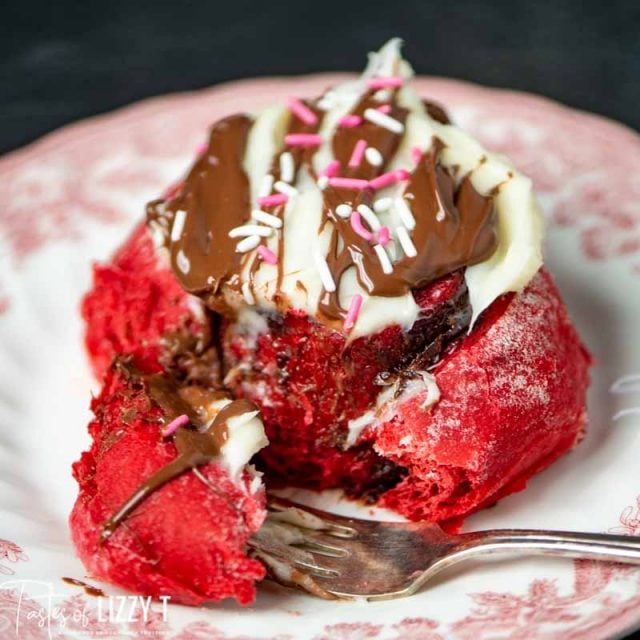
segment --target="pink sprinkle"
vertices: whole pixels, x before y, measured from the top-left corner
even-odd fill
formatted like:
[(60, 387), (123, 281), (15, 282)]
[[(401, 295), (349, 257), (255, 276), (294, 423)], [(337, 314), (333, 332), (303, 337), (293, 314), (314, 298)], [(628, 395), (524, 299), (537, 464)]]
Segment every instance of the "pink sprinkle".
[(377, 233), (377, 239), (378, 243), (384, 247), (390, 242), (390, 230), (388, 226), (382, 226)]
[(368, 84), (369, 88), (374, 89), (394, 88), (398, 88), (402, 86), (404, 82), (403, 78), (396, 76), (392, 76), (390, 77), (378, 77), (372, 78), (368, 80)]
[(267, 247), (263, 245), (261, 245), (257, 248), (257, 252), (262, 259), (269, 264), (274, 265), (278, 263), (277, 257), (272, 250)]
[(421, 161), (424, 152), (419, 148), (419, 147), (415, 146), (411, 148), (411, 157), (413, 161), (416, 165)]
[(333, 177), (337, 175), (337, 174), (340, 169), (340, 161), (336, 160), (332, 160), (327, 166), (321, 174), (328, 177)]
[(359, 294), (355, 294), (351, 300), (350, 306), (345, 319), (343, 327), (344, 331), (349, 331), (352, 329), (356, 322), (360, 312), (363, 300), (363, 296)]
[(329, 185), (333, 187), (340, 188), (360, 190), (367, 188), (369, 186), (369, 182), (367, 180), (361, 179), (338, 177), (329, 177)]
[(314, 125), (318, 123), (318, 118), (312, 110), (300, 100), (294, 97), (289, 97), (287, 100), (287, 105), (290, 111), (304, 123), (308, 125)]
[(186, 414), (182, 414), (173, 420), (169, 423), (161, 434), (164, 438), (168, 437), (174, 433), (177, 429), (189, 423), (189, 418)]
[(367, 146), (367, 142), (363, 139), (359, 139), (355, 145), (350, 159), (347, 165), (352, 168), (357, 168), (361, 163), (365, 153)]
[(298, 146), (305, 147), (318, 146), (323, 143), (320, 134), (302, 133), (296, 134), (287, 134), (285, 137), (285, 143), (290, 146)]
[(352, 128), (358, 126), (362, 123), (362, 119), (359, 115), (351, 114), (342, 117), (339, 121), (339, 126), (346, 128)]
[(356, 233), (367, 241), (371, 241), (373, 237), (371, 233), (363, 226), (361, 217), (358, 211), (354, 210), (351, 214), (350, 219), (350, 224), (352, 228)]
[(369, 182), (369, 187), (376, 190), (386, 187), (402, 180), (406, 180), (410, 177), (410, 173), (402, 168), (397, 170), (385, 173), (375, 178)]
[(196, 155), (199, 156), (203, 155), (207, 150), (208, 148), (208, 144), (207, 142), (203, 142), (196, 147)]
[(288, 200), (288, 195), (279, 193), (266, 196), (262, 196), (257, 199), (258, 204), (263, 207), (274, 206), (285, 204)]
[(379, 105), (381, 106), (377, 107), (377, 110), (385, 114), (386, 114), (390, 113), (392, 109), (391, 106), (391, 105), (386, 104), (384, 105)]

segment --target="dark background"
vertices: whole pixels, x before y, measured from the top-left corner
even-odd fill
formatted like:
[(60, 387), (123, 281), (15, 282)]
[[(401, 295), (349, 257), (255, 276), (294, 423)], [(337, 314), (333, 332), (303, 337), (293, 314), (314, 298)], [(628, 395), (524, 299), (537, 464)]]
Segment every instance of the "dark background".
[(418, 73), (456, 77), (494, 86), (515, 88), (540, 93), (576, 107), (601, 113), (640, 130), (640, 1), (547, 0), (478, 2), (467, 0), (371, 0), (367, 2), (295, 1), (249, 2), (245, 0), (194, 2), (182, 1), (143, 3), (132, 0), (11, 2), (0, 10), (0, 152), (18, 147), (63, 124), (157, 94), (200, 88), (229, 79), (272, 74), (294, 74), (327, 70), (357, 70), (363, 67), (366, 51), (376, 48), (393, 34), (405, 38), (405, 52)]

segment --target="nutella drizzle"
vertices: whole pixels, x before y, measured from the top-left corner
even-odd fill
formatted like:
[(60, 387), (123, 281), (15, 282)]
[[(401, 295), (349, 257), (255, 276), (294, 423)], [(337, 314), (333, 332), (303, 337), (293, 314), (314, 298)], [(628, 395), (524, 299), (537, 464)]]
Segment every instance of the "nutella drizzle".
[[(223, 297), (216, 295), (224, 283), (236, 289), (240, 288), (240, 270), (248, 255), (236, 253), (235, 248), (236, 242), (228, 236), (230, 230), (245, 223), (250, 217), (250, 187), (248, 177), (241, 166), (252, 121), (248, 115), (239, 114), (221, 120), (212, 127), (208, 147), (195, 163), (178, 194), (167, 202), (154, 201), (147, 206), (148, 219), (172, 224), (178, 211), (186, 212), (184, 227), (179, 238), (166, 244), (170, 248), (172, 269), (185, 290), (203, 296), (213, 309), (217, 307)], [(166, 237), (170, 238), (171, 228), (164, 228)], [(185, 257), (189, 268), (184, 268)]]
[[(347, 270), (354, 268), (359, 285), (371, 295), (390, 297), (401, 296), (443, 275), (487, 259), (498, 247), (493, 193), (483, 196), (476, 191), (468, 174), (458, 181), (455, 172), (444, 167), (439, 160), (444, 144), (435, 137), (430, 150), (423, 155), (413, 170), (401, 196), (410, 207), (416, 223), (411, 235), (418, 254), (414, 257), (404, 256), (394, 261), (392, 273), (385, 273), (373, 245), (354, 231), (349, 221), (335, 214), (337, 206), (346, 202), (355, 210), (360, 203), (371, 207), (376, 196), (372, 189), (352, 190), (327, 186), (323, 190), (323, 210), (319, 233), (330, 228), (329, 250), (325, 257), (336, 288), (333, 292), (322, 291), (318, 306), (318, 318), (336, 327), (345, 317), (344, 301), (339, 299), (340, 279)], [(171, 253), (173, 270), (185, 289), (202, 296), (207, 304), (215, 310), (225, 310), (223, 285), (239, 291), (244, 267), (248, 263), (248, 286), (254, 296), (254, 276), (261, 263), (255, 251), (244, 254), (235, 253), (236, 240), (227, 237), (230, 230), (250, 220), (249, 183), (241, 165), (251, 121), (247, 116), (232, 116), (213, 126), (208, 152), (196, 162), (178, 196), (165, 202), (157, 201), (148, 206), (148, 218), (164, 225), (165, 242)], [(385, 172), (386, 166), (398, 149), (404, 135), (364, 119), (365, 110), (381, 106), (373, 90), (366, 90), (350, 113), (363, 119), (358, 127), (336, 127), (331, 140), (332, 156), (340, 162), (340, 176), (369, 181)], [(302, 169), (317, 180), (312, 161), (316, 149), (284, 145), (274, 156), (270, 172), (276, 181), (280, 178), (279, 157), (282, 152), (289, 151), (294, 159), (294, 179)], [(380, 166), (374, 166), (364, 157), (356, 168), (347, 166), (355, 145), (359, 140), (376, 149), (384, 159)], [(317, 133), (324, 115), (312, 100), (304, 104), (317, 116), (315, 124), (306, 124), (291, 114), (286, 133)], [(285, 227), (278, 233), (278, 263), (274, 301), (279, 307), (283, 275)], [(402, 125), (409, 113), (397, 103), (397, 90), (389, 91), (388, 116)], [(181, 209), (187, 212), (183, 233), (177, 241), (170, 241), (170, 227), (176, 212)], [(425, 110), (439, 122), (448, 122), (446, 113), (436, 105), (425, 103)], [(181, 273), (177, 259), (180, 250), (191, 264), (189, 274)], [(286, 204), (264, 208), (282, 220)]]
[(186, 426), (178, 428), (173, 436), (173, 442), (178, 454), (176, 458), (157, 471), (140, 485), (117, 511), (104, 523), (99, 542), (104, 543), (116, 529), (145, 498), (171, 480), (201, 465), (207, 464), (218, 458), (224, 445), (228, 439), (228, 421), (234, 417), (258, 410), (252, 402), (242, 399), (231, 402), (218, 411), (209, 427), (203, 428), (202, 423), (207, 422), (207, 407), (214, 401), (229, 398), (227, 393), (196, 386), (188, 386), (180, 388), (165, 375), (141, 376), (153, 400), (163, 411), (163, 422), (168, 422), (185, 413), (191, 421)]
[(86, 594), (91, 596), (98, 597), (105, 597), (105, 593), (100, 589), (75, 578), (67, 577), (62, 577), (62, 581), (69, 585), (76, 586), (83, 588)]

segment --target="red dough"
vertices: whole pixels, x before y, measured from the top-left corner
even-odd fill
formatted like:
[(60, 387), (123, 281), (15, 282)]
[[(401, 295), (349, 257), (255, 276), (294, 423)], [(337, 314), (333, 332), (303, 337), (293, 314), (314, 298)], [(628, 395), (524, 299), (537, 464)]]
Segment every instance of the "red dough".
[(137, 366), (148, 372), (157, 371), (162, 368), (159, 360), (162, 354), (161, 340), (177, 332), (184, 331), (197, 337), (202, 335), (208, 330), (207, 321), (196, 313), (200, 303), (183, 291), (171, 272), (161, 266), (149, 232), (146, 225), (139, 225), (109, 263), (95, 267), (93, 288), (83, 300), (82, 313), (86, 323), (86, 345), (96, 376), (100, 380), (116, 355), (132, 355)]
[(156, 597), (170, 595), (171, 601), (192, 605), (234, 597), (242, 604), (253, 602), (255, 591), (254, 582), (265, 576), (264, 565), (246, 556), (245, 545), (250, 535), (260, 527), (265, 517), (264, 489), (253, 495), (249, 488), (251, 478), (246, 474), (239, 488), (217, 464), (202, 465), (199, 470), (216, 490), (211, 490), (190, 471), (171, 481), (145, 499), (101, 546), (99, 538), (104, 523), (146, 479), (176, 456), (174, 444), (162, 438), (158, 421), (162, 411), (151, 403), (144, 386), (133, 384), (115, 367), (107, 373), (102, 392), (91, 404), (96, 418), (88, 425), (94, 443), (73, 467), (74, 476), (80, 485), (80, 493), (70, 518), (73, 539), (80, 557), (91, 575), (135, 592)]
[(397, 415), (369, 435), (376, 451), (408, 469), (409, 473), (396, 487), (383, 495), (380, 504), (398, 511), (411, 519), (431, 519), (440, 521), (467, 514), (494, 502), (501, 497), (524, 488), (528, 479), (574, 446), (581, 436), (586, 422), (585, 402), (590, 358), (569, 320), (563, 303), (550, 275), (542, 270), (521, 294), (505, 297), (495, 303), (470, 334), (453, 353), (444, 359), (434, 372), (441, 395), (440, 401), (426, 412), (419, 407), (425, 396), (418, 395), (398, 406)]

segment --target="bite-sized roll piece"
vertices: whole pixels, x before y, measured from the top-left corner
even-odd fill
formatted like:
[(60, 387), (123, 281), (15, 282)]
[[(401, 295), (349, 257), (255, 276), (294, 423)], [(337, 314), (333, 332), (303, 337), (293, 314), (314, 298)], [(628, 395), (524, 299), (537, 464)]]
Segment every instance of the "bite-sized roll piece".
[[(147, 372), (155, 372), (171, 368), (204, 382), (215, 384), (219, 378), (219, 366), (216, 352), (211, 343), (212, 337), (211, 319), (206, 313), (200, 300), (184, 291), (170, 270), (166, 268), (166, 260), (154, 245), (151, 232), (146, 225), (138, 225), (127, 240), (108, 263), (94, 266), (93, 287), (83, 300), (82, 313), (86, 323), (85, 342), (95, 376), (100, 380), (116, 356), (131, 356), (138, 367)], [(193, 367), (196, 361), (202, 366)]]
[(255, 581), (265, 577), (263, 564), (247, 556), (247, 542), (266, 517), (264, 489), (259, 474), (245, 464), (266, 441), (257, 408), (247, 401), (232, 401), (227, 394), (196, 385), (178, 385), (165, 375), (144, 375), (128, 362), (117, 360), (106, 375), (101, 394), (92, 401), (94, 419), (89, 426), (93, 445), (72, 468), (81, 489), (70, 518), (71, 533), (79, 556), (92, 576), (130, 590), (155, 597), (170, 596), (172, 602), (194, 605), (233, 597), (243, 605), (254, 599)]

